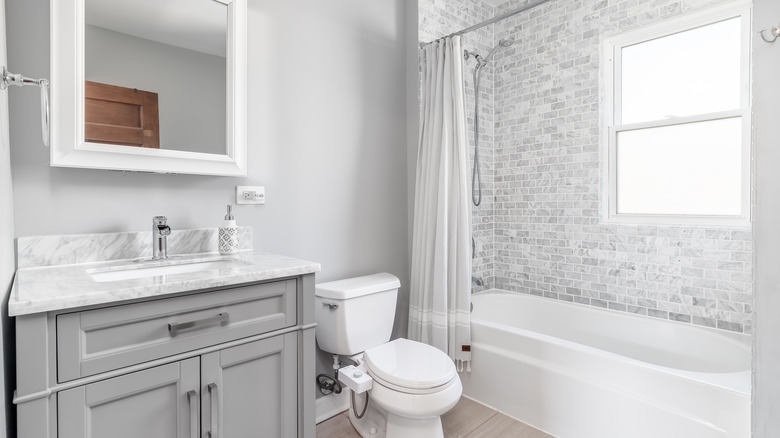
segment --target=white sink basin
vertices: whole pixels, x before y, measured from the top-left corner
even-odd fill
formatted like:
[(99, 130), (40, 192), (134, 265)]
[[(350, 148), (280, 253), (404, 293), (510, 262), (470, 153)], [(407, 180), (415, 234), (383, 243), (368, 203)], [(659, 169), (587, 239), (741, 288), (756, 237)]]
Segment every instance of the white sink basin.
[(214, 270), (234, 268), (241, 264), (239, 261), (232, 259), (218, 259), (216, 260), (205, 260), (172, 264), (149, 266), (134, 266), (94, 270), (87, 270), (87, 272), (95, 282), (108, 282), (162, 276)]

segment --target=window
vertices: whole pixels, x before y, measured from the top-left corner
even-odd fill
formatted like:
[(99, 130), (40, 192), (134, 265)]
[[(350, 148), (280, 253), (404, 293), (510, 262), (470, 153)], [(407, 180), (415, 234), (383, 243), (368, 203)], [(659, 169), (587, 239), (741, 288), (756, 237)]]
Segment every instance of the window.
[(749, 77), (750, 11), (743, 3), (671, 19), (648, 27), (616, 35), (604, 41), (602, 67), (605, 74), (605, 116), (604, 147), (607, 165), (604, 169), (605, 218), (606, 222), (694, 225), (748, 226), (750, 222), (750, 111)]

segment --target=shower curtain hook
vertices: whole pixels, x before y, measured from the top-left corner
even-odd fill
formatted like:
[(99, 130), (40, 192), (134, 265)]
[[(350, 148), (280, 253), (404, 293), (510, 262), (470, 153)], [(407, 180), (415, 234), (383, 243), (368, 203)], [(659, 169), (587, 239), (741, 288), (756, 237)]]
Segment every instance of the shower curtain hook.
[(771, 33), (773, 37), (771, 40), (766, 38), (764, 34), (765, 30), (760, 30), (762, 31), (758, 32), (763, 40), (768, 43), (774, 43), (780, 36), (780, 24), (778, 24), (778, 25), (771, 28), (770, 33)]

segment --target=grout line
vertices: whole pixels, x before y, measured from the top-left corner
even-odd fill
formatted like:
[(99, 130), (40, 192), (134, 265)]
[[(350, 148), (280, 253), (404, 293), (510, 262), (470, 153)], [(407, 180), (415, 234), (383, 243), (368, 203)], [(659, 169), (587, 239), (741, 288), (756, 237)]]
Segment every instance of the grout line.
[[(477, 426), (472, 429), (467, 435), (457, 435), (463, 438), (467, 438), (474, 435), (479, 429), (498, 414), (498, 411), (489, 408), (492, 412), (492, 414), (483, 421), (477, 424)], [(481, 403), (479, 403), (483, 406), (486, 406)]]

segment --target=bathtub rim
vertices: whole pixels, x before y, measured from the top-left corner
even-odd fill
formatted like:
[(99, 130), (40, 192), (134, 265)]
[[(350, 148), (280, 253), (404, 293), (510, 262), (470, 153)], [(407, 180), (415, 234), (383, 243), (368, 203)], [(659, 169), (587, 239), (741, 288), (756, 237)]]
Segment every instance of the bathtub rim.
[[(670, 367), (647, 362), (596, 347), (523, 328), (478, 318), (472, 318), (472, 332), (474, 323), (498, 330), (521, 335), (573, 349), (590, 354), (594, 354), (602, 357), (626, 362), (667, 374), (674, 375), (703, 384), (710, 385), (742, 395), (750, 396), (752, 392), (752, 370), (749, 363), (746, 369), (730, 372), (700, 372)], [(750, 336), (687, 323), (631, 313), (622, 316), (622, 312), (577, 304), (526, 293), (505, 291), (497, 289), (490, 289), (472, 295), (522, 295), (523, 298), (543, 300), (548, 304), (570, 306), (593, 312), (609, 312), (621, 317), (629, 317), (633, 316), (642, 317), (657, 322), (675, 323), (688, 328), (710, 332), (714, 332), (740, 344), (747, 349), (749, 355), (753, 354)], [(472, 343), (472, 347), (477, 346), (480, 343)]]

